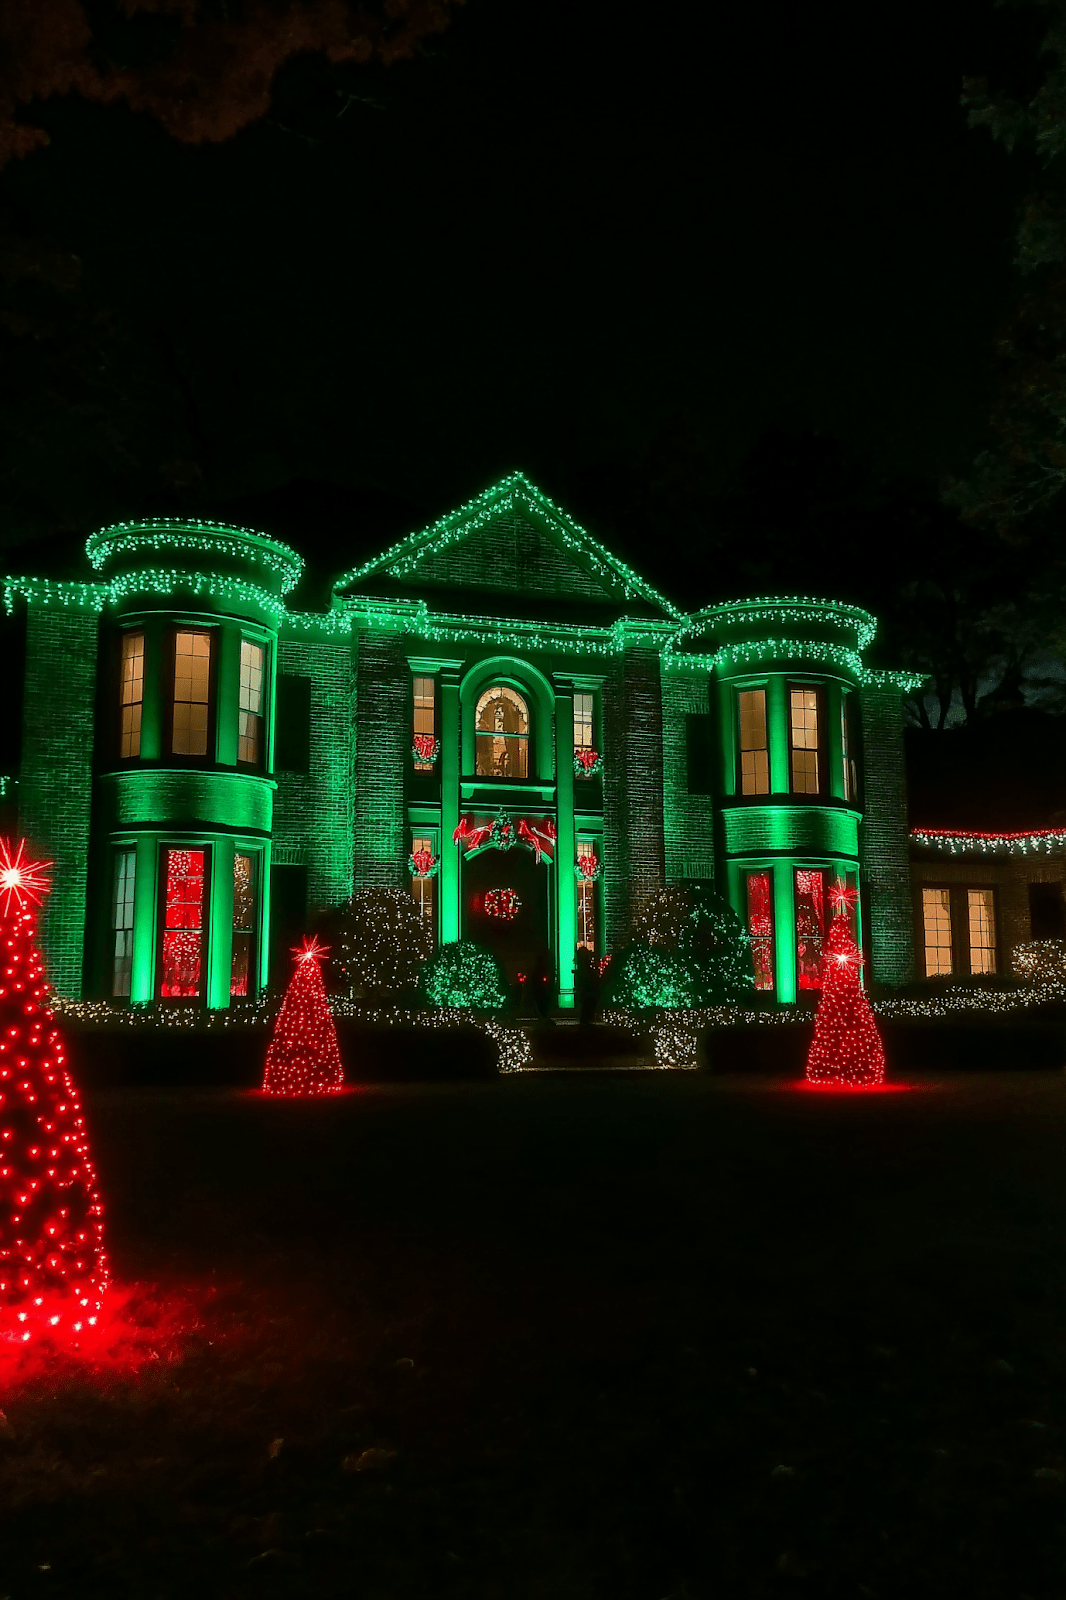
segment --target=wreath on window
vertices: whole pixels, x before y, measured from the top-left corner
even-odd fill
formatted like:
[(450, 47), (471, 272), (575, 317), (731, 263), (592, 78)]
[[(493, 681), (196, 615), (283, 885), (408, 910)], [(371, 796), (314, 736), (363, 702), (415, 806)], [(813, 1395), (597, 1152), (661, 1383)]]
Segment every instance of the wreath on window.
[(604, 764), (602, 755), (594, 749), (582, 749), (575, 752), (574, 759), (574, 771), (577, 776), (587, 778), (595, 777), (602, 773)]
[(436, 875), (439, 867), (439, 861), (428, 848), (420, 848), (413, 851), (409, 857), (408, 864), (409, 870), (412, 876), (421, 879), (431, 878)]
[(421, 763), (430, 764), (436, 762), (440, 752), (440, 740), (431, 734), (416, 733), (413, 737), (412, 756), (414, 760)]
[(581, 882), (595, 882), (602, 874), (602, 862), (593, 850), (581, 850), (578, 854), (575, 866), (575, 875)]

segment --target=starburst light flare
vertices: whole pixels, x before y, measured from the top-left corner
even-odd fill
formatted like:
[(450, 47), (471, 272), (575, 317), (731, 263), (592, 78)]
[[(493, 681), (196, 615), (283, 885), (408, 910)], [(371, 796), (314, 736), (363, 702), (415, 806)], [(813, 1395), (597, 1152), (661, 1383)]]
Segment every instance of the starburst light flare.
[(25, 840), (19, 840), (14, 857), (8, 840), (0, 838), (0, 894), (3, 898), (2, 914), (6, 917), (11, 913), (11, 902), (14, 898), (16, 909), (20, 910), (29, 902), (40, 904), (49, 888), (49, 882), (43, 870), (53, 865), (51, 861), (32, 862), (25, 857)]

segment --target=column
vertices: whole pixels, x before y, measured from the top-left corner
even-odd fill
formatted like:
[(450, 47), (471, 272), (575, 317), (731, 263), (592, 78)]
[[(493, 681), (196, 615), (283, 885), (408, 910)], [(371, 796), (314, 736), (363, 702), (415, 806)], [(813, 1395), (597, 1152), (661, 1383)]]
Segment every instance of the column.
[(172, 636), (162, 617), (150, 614), (143, 622), (145, 641), (145, 671), (142, 708), (140, 753), (141, 761), (157, 761), (163, 756), (163, 740), (166, 721), (166, 700), (171, 664), (167, 657), (168, 648), (172, 650)]
[(558, 1002), (561, 1008), (572, 1009), (574, 1005), (574, 991), (577, 922), (575, 864), (576, 850), (574, 803), (573, 680), (554, 675), (556, 696), (555, 709), (556, 797), (558, 839), (555, 865), (557, 900), (557, 948), (559, 995)]
[(153, 835), (136, 839), (134, 899), (134, 937), (131, 973), (131, 1004), (148, 1004), (153, 1001), (155, 988), (156, 916), (158, 897), (158, 841)]
[(241, 633), (237, 624), (221, 622), (218, 629), (218, 654), (215, 691), (216, 707), (216, 760), (220, 766), (236, 767), (238, 747)]
[(827, 723), (822, 742), (825, 750), (828, 770), (822, 785), (823, 792), (838, 800), (844, 800), (842, 717), (842, 687), (838, 682), (826, 681), (824, 691), (824, 700)]
[(460, 870), (459, 847), (453, 840), (453, 834), (458, 825), (460, 809), (460, 721), (459, 692), (460, 670), (458, 666), (442, 667), (439, 673), (441, 726), (441, 824), (439, 881), (441, 898), (440, 921), (442, 943), (457, 942), (460, 937)]
[(786, 680), (782, 674), (772, 674), (767, 681), (767, 705), (770, 764), (770, 789), (772, 794), (785, 794), (791, 791), (790, 734), (790, 711)]
[(778, 1000), (785, 1003), (795, 1003), (797, 997), (796, 944), (793, 863), (789, 860), (778, 860), (773, 866), (776, 988)]
[(230, 1003), (232, 953), (234, 843), (232, 838), (218, 837), (210, 848), (211, 872), (207, 913), (207, 963), (205, 993), (208, 1009), (226, 1009)]

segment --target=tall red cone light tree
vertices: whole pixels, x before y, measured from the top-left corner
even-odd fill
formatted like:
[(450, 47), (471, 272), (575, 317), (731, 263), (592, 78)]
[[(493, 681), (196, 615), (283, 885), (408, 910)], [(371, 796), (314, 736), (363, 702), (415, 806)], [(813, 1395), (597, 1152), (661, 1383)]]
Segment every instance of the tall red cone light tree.
[(48, 889), (41, 869), (50, 864), (27, 861), (21, 840), (13, 856), (8, 841), (0, 839), (0, 1340), (26, 1343), (43, 1334), (75, 1341), (98, 1323), (108, 1274), (103, 1244), (102, 1210), (78, 1099), (66, 1067), (63, 1044), (47, 1002), (48, 988), (35, 942), (36, 910)]
[(305, 938), (301, 947), (292, 952), (296, 957), (295, 969), (281, 1006), (267, 1055), (263, 1089), (268, 1094), (288, 1096), (314, 1096), (336, 1092), (343, 1087), (344, 1079), (335, 1026), (323, 985), (320, 963), (324, 960), (328, 948)]
[(885, 1074), (884, 1050), (870, 1003), (860, 983), (860, 970), (863, 959), (852, 932), (850, 914), (856, 893), (838, 885), (832, 896), (835, 912), (825, 946), (822, 996), (815, 1016), (814, 1035), (807, 1060), (806, 1077), (809, 1084), (860, 1089), (882, 1085)]

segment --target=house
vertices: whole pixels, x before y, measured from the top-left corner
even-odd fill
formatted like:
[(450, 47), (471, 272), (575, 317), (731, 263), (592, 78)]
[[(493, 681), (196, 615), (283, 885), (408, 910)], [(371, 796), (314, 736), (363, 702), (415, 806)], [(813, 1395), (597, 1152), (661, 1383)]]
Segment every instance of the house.
[(196, 1000), (215, 1009), (257, 994), (277, 973), (279, 952), (309, 920), (369, 885), (408, 886), (437, 941), (474, 938), (496, 949), (512, 978), (538, 967), (554, 972), (558, 1004), (573, 1005), (576, 952), (620, 949), (648, 901), (669, 882), (713, 882), (750, 927), (759, 990), (786, 1003), (818, 995), (831, 884), (842, 879), (858, 891), (855, 918), (875, 981), (904, 984), (914, 967), (900, 697), (917, 679), (866, 665), (876, 621), (859, 607), (818, 599), (763, 596), (683, 613), (589, 535), (518, 472), (431, 526), (335, 580), (329, 610), (311, 613), (291, 605), (303, 561), (290, 547), (255, 532), (206, 522), (151, 518), (104, 529), (88, 538), (89, 580), (6, 579), (7, 646), (22, 713), (9, 721), (4, 789), (11, 823), (54, 863), (54, 887), (41, 916), (51, 979), (61, 995), (143, 1003)]

